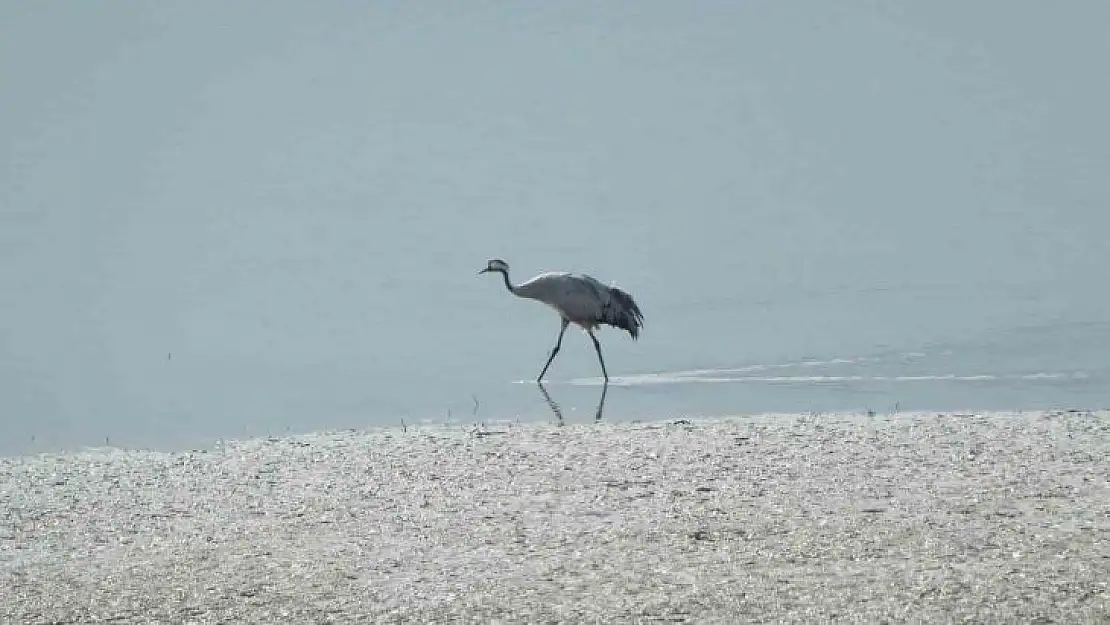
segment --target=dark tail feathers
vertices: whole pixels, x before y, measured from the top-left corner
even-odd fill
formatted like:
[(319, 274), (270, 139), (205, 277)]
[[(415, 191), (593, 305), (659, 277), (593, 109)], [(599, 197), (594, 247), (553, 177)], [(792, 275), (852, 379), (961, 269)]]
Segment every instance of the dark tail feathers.
[(616, 287), (609, 286), (609, 301), (602, 314), (601, 322), (627, 331), (634, 340), (638, 338), (643, 322), (642, 312), (630, 294)]

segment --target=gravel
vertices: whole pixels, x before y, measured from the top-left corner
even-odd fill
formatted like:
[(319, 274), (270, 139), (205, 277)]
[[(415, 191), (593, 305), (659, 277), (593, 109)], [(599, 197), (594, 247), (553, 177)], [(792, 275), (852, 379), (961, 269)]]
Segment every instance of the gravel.
[(0, 621), (5, 623), (168, 622), (722, 622), (937, 622), (1110, 623), (1110, 412), (1027, 412), (982, 414), (768, 415), (629, 424), (440, 426), (340, 432), (223, 443), (208, 451), (165, 453), (111, 449), (0, 459)]

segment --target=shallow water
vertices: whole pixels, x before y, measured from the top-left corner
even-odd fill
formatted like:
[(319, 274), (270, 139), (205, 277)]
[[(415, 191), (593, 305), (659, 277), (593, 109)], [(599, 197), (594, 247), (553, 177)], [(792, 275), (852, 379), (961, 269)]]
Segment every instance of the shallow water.
[[(218, 438), (429, 420), (555, 419), (546, 399), (533, 382), (559, 330), (551, 310), (507, 295), (496, 277), (475, 275), (491, 256), (508, 259), (517, 282), (543, 270), (584, 271), (632, 291), (647, 316), (640, 342), (608, 329), (600, 334), (612, 378), (604, 418), (623, 419), (766, 411), (1104, 407), (1110, 405), (1106, 268), (1110, 263), (1105, 109), (1110, 93), (1096, 80), (1107, 41), (1092, 27), (1101, 17), (1031, 9), (1002, 24), (989, 11), (948, 17), (938, 8), (882, 12), (812, 3), (808, 9), (645, 6), (633, 13), (617, 8), (472, 9), (426, 14), (415, 9), (241, 10), (152, 6), (137, 11), (11, 8), (0, 41), (0, 75), (8, 86), (0, 136), (11, 149), (0, 163), (0, 454), (104, 443), (179, 448)], [(546, 388), (567, 420), (592, 420), (600, 391), (597, 362), (587, 338), (570, 330)], [(1048, 24), (1065, 33), (1030, 60), (1024, 28)]]

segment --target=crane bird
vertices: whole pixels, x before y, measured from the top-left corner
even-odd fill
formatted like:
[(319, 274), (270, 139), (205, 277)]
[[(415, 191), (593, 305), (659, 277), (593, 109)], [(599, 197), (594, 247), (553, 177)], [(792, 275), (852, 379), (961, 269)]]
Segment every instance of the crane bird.
[(638, 338), (643, 322), (643, 316), (638, 305), (629, 293), (614, 286), (606, 286), (589, 275), (564, 272), (548, 272), (540, 274), (521, 284), (514, 286), (510, 280), (508, 263), (501, 259), (491, 259), (478, 274), (499, 272), (503, 277), (505, 286), (513, 295), (536, 300), (553, 308), (560, 316), (561, 326), (556, 343), (536, 381), (540, 382), (560, 349), (564, 334), (571, 322), (581, 327), (589, 336), (597, 353), (606, 385), (609, 381), (600, 345), (594, 331), (602, 324), (626, 330), (634, 341)]

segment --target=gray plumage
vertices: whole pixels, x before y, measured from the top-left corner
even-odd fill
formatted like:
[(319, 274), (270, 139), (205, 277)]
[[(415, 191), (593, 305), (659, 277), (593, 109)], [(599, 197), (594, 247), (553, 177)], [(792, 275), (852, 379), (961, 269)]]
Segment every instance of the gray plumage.
[(638, 305), (629, 293), (615, 286), (607, 286), (587, 274), (575, 274), (567, 272), (548, 272), (538, 275), (519, 285), (513, 285), (508, 275), (509, 269), (508, 263), (500, 259), (491, 259), (479, 274), (495, 272), (502, 274), (506, 288), (516, 296), (536, 300), (549, 306), (561, 316), (561, 327), (556, 344), (537, 380), (541, 380), (560, 348), (563, 336), (569, 324), (573, 322), (587, 332), (595, 347), (606, 383), (608, 376), (598, 340), (593, 332), (602, 325), (607, 325), (627, 331), (634, 341), (638, 339), (643, 323), (643, 315)]

